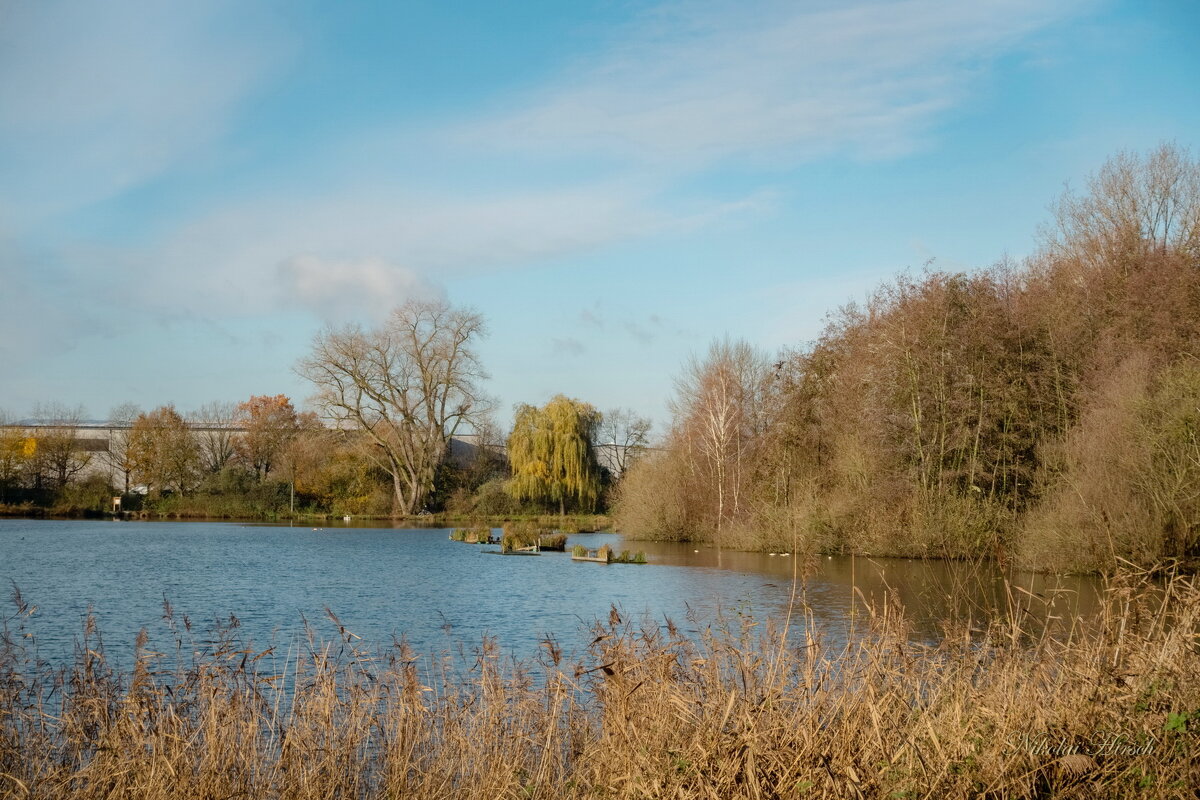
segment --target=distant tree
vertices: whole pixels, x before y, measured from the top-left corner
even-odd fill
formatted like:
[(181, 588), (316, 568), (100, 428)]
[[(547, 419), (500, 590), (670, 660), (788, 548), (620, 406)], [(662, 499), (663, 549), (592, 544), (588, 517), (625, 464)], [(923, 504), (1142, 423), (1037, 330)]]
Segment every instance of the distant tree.
[(132, 474), (135, 480), (145, 485), (155, 494), (171, 490), (185, 493), (194, 487), (198, 478), (200, 459), (199, 449), (190, 429), (180, 414), (170, 404), (139, 415), (135, 418), (130, 433), (129, 452), (133, 467)]
[(517, 500), (531, 500), (556, 504), (561, 514), (565, 512), (568, 501), (578, 508), (588, 511), (594, 510), (600, 488), (600, 474), (593, 445), (602, 415), (589, 404), (559, 394), (542, 408), (526, 405), (518, 406), (508, 444), (509, 459), (513, 474), (509, 489)]
[(64, 486), (87, 467), (92, 458), (92, 453), (80, 449), (78, 427), (86, 416), (83, 406), (68, 407), (60, 403), (45, 403), (35, 407), (33, 417), (38, 426), (35, 451), (31, 459), (31, 467), (34, 473), (33, 482), (35, 488), (45, 488), (58, 489)]
[(238, 405), (235, 419), (245, 432), (235, 440), (235, 446), (240, 456), (256, 473), (261, 481), (266, 479), (276, 460), (285, 450), (300, 428), (300, 421), (291, 400), (286, 396), (281, 394), (273, 396), (254, 396)]
[(36, 441), (26, 433), (23, 427), (17, 426), (4, 412), (0, 410), (0, 501), (4, 500), (4, 492), (19, 487), (26, 475), (28, 464), (35, 452)]
[(492, 479), (507, 476), (507, 466), (505, 462), (506, 446), (506, 437), (491, 415), (484, 415), (473, 422), (475, 437), (475, 454), (466, 468), (465, 483), (469, 488), (474, 489)]
[(1079, 259), (1092, 266), (1107, 264), (1127, 269), (1137, 260), (1151, 254), (1173, 250), (1193, 258), (1200, 257), (1200, 163), (1191, 159), (1188, 151), (1173, 144), (1164, 143), (1144, 156), (1123, 152), (1110, 159), (1088, 181), (1086, 194), (1064, 193), (1055, 207), (1055, 225), (1046, 238), (1051, 249), (1056, 255)]
[(374, 443), (371, 451), (376, 462), (391, 478), (395, 513), (412, 514), (421, 510), (433, 486), (436, 471), (445, 454), (448, 442), (462, 424), (488, 412), (489, 404), (478, 383), (486, 377), (473, 347), (485, 331), (481, 315), (440, 302), (410, 301), (396, 309), (381, 327), (365, 330), (356, 325), (322, 331), (314, 340), (311, 354), (298, 364), (298, 371), (317, 386), (316, 403), (346, 434), (359, 429)]
[(133, 422), (142, 411), (134, 403), (124, 403), (112, 409), (108, 417), (109, 433), (108, 450), (104, 455), (114, 475), (118, 475), (121, 479), (116, 485), (122, 487), (122, 492), (129, 492), (134, 465), (130, 457), (129, 446)]
[(622, 408), (615, 408), (604, 413), (597, 431), (597, 445), (609, 449), (611, 463), (607, 464), (617, 476), (623, 475), (635, 460), (642, 455), (649, 442), (649, 433), (652, 427), (651, 419), (637, 415), (633, 410)]
[(188, 415), (188, 420), (193, 430), (199, 449), (203, 470), (211, 474), (217, 474), (233, 459), (237, 452), (235, 445), (239, 406), (231, 402), (215, 401), (206, 404)]

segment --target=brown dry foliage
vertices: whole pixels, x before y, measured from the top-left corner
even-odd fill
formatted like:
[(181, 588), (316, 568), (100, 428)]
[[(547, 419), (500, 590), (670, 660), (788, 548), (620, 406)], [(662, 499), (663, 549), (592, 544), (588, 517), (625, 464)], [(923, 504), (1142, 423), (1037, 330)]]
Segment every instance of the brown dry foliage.
[[(686, 412), (665, 444), (670, 452), (629, 473), (615, 509), (620, 529), (637, 536), (713, 540), (721, 546), (960, 558), (987, 556), (1045, 569), (1110, 570), (1123, 558), (1146, 564), (1169, 557), (1200, 558), (1200, 505), (1189, 495), (1198, 419), (1192, 391), (1200, 346), (1200, 165), (1179, 149), (1166, 145), (1143, 157), (1120, 154), (1100, 170), (1082, 195), (1064, 194), (1040, 252), (1019, 266), (1007, 261), (969, 274), (934, 271), (900, 276), (879, 288), (863, 307), (849, 306), (832, 315), (818, 341), (804, 350), (781, 353), (757, 396), (763, 422), (746, 430), (737, 447), (751, 462), (739, 464), (736, 505), (713, 509), (723, 483), (688, 459), (697, 437), (685, 423), (708, 405), (701, 380), (681, 381), (678, 408)], [(1131, 385), (1130, 370), (1140, 371), (1141, 388)], [(1157, 425), (1159, 416), (1176, 420), (1171, 426)], [(692, 363), (685, 374), (702, 375)]]

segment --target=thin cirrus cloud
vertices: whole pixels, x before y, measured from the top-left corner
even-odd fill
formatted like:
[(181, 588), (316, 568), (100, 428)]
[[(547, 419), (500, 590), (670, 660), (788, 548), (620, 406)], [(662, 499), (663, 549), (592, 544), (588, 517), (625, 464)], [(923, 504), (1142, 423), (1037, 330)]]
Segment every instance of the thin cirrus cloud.
[[(447, 279), (591, 252), (620, 241), (681, 233), (775, 205), (774, 187), (749, 188), (739, 197), (691, 196), (684, 185), (714, 164), (754, 165), (766, 159), (794, 163), (834, 150), (867, 157), (894, 156), (919, 146), (942, 114), (969, 94), (973, 78), (993, 59), (1072, 11), (1072, 5), (1019, 0), (902, 0), (888, 3), (766, 4), (677, 3), (641, 16), (593, 53), (519, 96), (497, 96), (505, 111), (465, 109), (457, 122), (422, 132), (405, 123), (383, 138), (427, 145), (420, 156), (446, 164), (446, 175), (407, 185), (369, 160), (356, 161), (326, 141), (312, 159), (342, 183), (303, 193), (269, 186), (216, 195), (207, 209), (176, 215), (152, 235), (105, 251), (103, 259), (72, 259), (76, 281), (102, 274), (117, 294), (163, 309), (210, 300), (220, 314), (259, 313), (268, 297), (280, 308), (301, 307), (329, 320), (434, 291)], [(101, 4), (51, 1), (5, 6), (0, 20), (0, 205), (12, 225), (27, 226), (172, 174), (228, 143), (241, 105), (283, 77), (297, 46), (266, 4), (253, 11), (232, 2), (145, 4), (122, 0)], [(491, 181), (483, 188), (455, 167), (476, 164)], [(504, 168), (518, 151), (523, 169), (518, 175)], [(350, 138), (369, 140), (380, 132), (354, 131)], [(642, 342), (653, 332), (640, 328), (629, 332)], [(12, 309), (37, 325), (36, 311)], [(561, 170), (567, 160), (585, 168)]]
[[(522, 150), (528, 173), (473, 192), (470, 179), (452, 191), (433, 182), (400, 190), (385, 177), (352, 173), (346, 185), (305, 196), (269, 194), (191, 222), (165, 248), (163, 263), (177, 262), (179, 275), (206, 275), (211, 289), (242, 282), (253, 273), (287, 305), (301, 305), (324, 317), (339, 317), (350, 302), (343, 296), (309, 292), (312, 268), (296, 276), (294, 264), (321, 264), (368, 307), (376, 298), (361, 266), (391, 264), (397, 287), (416, 287), (483, 270), (517, 268), (531, 263), (588, 252), (616, 242), (696, 229), (722, 219), (759, 213), (777, 202), (773, 187), (752, 190), (743, 197), (681, 200), (676, 187), (717, 160), (751, 163), (766, 158), (801, 160), (835, 149), (875, 158), (913, 149), (942, 112), (964, 98), (972, 80), (989, 60), (1066, 13), (1029, 0), (902, 0), (816, 7), (769, 3), (748, 14), (744, 6), (684, 3), (642, 18), (610, 45), (520, 98), (506, 98), (512, 111), (471, 113), (462, 121), (424, 133), (428, 155), (445, 163), (502, 164), (513, 150)], [(557, 177), (563, 158), (585, 162), (616, 156), (606, 176)], [(423, 134), (399, 127), (391, 135), (365, 134), (364, 141), (394, 138), (412, 146)], [(224, 266), (204, 272), (184, 265), (191, 260)], [(387, 152), (363, 162), (388, 163)]]
[(232, 2), (110, 0), (102, 3), (79, 0), (41, 0), (31, 3), (4, 3), (0, 8), (0, 176), (4, 185), (0, 201), (8, 216), (34, 224), (49, 216), (100, 202), (178, 168), (221, 139), (240, 106), (286, 66), (294, 52), (294, 43), (266, 6), (251, 8)]
[(463, 141), (489, 142), (502, 147), (554, 153), (600, 153), (641, 163), (688, 170), (722, 159), (803, 159), (838, 150), (865, 157), (889, 157), (914, 149), (941, 113), (963, 100), (980, 68), (1034, 32), (1070, 14), (1075, 3), (1051, 4), (1033, 0), (903, 0), (895, 2), (699, 6), (685, 3), (647, 18), (642, 28), (604, 54), (576, 65), (565, 78), (528, 94), (522, 108), (465, 126), (457, 132)]
[(389, 188), (347, 187), (317, 196), (255, 198), (193, 222), (159, 247), (159, 257), (149, 260), (138, 290), (148, 302), (167, 297), (227, 296), (227, 308), (234, 313), (261, 312), (263, 298), (273, 297), (280, 308), (302, 307), (327, 320), (340, 322), (352, 311), (378, 317), (380, 304), (393, 305), (410, 297), (427, 297), (444, 279), (588, 251), (625, 236), (643, 234), (675, 223), (650, 208), (650, 191), (622, 183), (600, 182), (581, 186), (509, 192), (496, 196), (421, 196)]

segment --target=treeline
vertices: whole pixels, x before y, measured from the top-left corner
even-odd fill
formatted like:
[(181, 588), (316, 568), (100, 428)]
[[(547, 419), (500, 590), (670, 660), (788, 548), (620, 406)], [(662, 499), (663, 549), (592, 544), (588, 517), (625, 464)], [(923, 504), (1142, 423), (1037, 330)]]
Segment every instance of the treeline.
[(1108, 569), (1123, 558), (1140, 563), (1200, 556), (1200, 165), (1178, 148), (1165, 145), (1145, 156), (1123, 154), (1111, 160), (1089, 181), (1086, 193), (1062, 196), (1038, 252), (1021, 264), (1005, 261), (971, 274), (927, 270), (918, 276), (903, 275), (878, 289), (864, 305), (841, 308), (811, 346), (770, 357), (741, 342), (719, 341), (686, 366), (678, 382), (666, 448), (634, 466), (621, 487), (616, 512), (619, 528), (644, 537), (708, 540), (725, 546), (952, 558), (986, 556), (1047, 569)]
[(622, 408), (602, 414), (588, 404), (559, 395), (543, 407), (519, 405), (513, 435), (502, 437), (486, 415), (474, 415), (471, 435), (453, 439), (447, 428), (435, 439), (432, 467), (414, 505), (402, 505), (410, 496), (395, 494), (396, 483), (408, 480), (377, 441), (384, 436), (399, 451), (402, 437), (427, 435), (428, 430), (400, 421), (387, 430), (375, 419), (372, 427), (330, 424), (313, 412), (299, 412), (286, 395), (261, 396), (238, 403), (212, 403), (185, 415), (169, 404), (146, 412), (127, 404), (116, 408), (104, 423), (106, 439), (89, 438), (82, 409), (48, 405), (36, 409), (32, 423), (0, 426), (0, 510), (20, 514), (42, 509), (65, 516), (109, 511), (113, 496), (121, 496), (123, 509), (180, 517), (277, 517), (292, 514), (325, 514), (385, 517), (437, 512), (457, 517), (506, 517), (555, 513), (592, 514), (603, 511), (616, 476), (646, 445), (650, 422)]

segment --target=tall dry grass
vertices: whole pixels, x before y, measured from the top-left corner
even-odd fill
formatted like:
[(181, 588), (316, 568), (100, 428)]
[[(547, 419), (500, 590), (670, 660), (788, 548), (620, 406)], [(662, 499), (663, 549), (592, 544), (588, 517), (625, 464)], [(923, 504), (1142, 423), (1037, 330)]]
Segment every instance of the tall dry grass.
[(471, 667), (456, 667), (453, 659), (419, 659), (401, 642), (365, 650), (351, 631), (323, 644), (310, 635), (288, 652), (243, 647), (232, 624), (216, 632), (207, 646), (165, 609), (176, 652), (159, 654), (140, 636), (133, 669), (114, 671), (91, 621), (67, 669), (38, 664), (19, 629), (29, 611), (18, 595), (18, 615), (6, 621), (0, 668), (0, 795), (23, 798), (538, 798), (1192, 797), (1200, 779), (1200, 651), (1200, 586), (1194, 578), (1123, 576), (1111, 582), (1102, 614), (1087, 622), (1053, 618), (1052, 607), (1013, 588), (1009, 612), (984, 627), (956, 626), (938, 644), (914, 644), (903, 612), (889, 605), (863, 610), (859, 634), (842, 644), (823, 641), (819, 626), (802, 605), (779, 629), (749, 621), (686, 635), (672, 625), (637, 623), (612, 613), (579, 663), (568, 663), (552, 640), (534, 661), (507, 663), (494, 643), (485, 641)]

